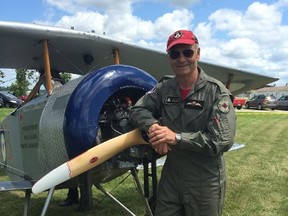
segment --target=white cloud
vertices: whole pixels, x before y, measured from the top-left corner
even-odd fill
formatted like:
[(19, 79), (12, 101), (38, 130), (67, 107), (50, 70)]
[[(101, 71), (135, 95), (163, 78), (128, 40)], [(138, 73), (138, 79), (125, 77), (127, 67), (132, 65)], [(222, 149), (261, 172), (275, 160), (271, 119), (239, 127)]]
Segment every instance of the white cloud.
[(50, 9), (52, 7), (58, 10), (60, 10), (64, 11), (68, 13), (74, 13), (80, 10), (84, 10), (85, 7), (81, 7), (81, 5), (77, 4), (76, 1), (72, 0), (60, 0), (62, 1), (54, 0), (45, 0), (45, 2), (49, 8)]
[(288, 0), (280, 0), (276, 2), (275, 1), (275, 6), (278, 7), (279, 10), (284, 10), (288, 8)]
[(103, 34), (104, 30), (104, 23), (106, 22), (107, 16), (94, 12), (78, 12), (72, 16), (64, 16), (54, 25), (59, 26), (66, 28), (74, 27), (75, 30), (90, 32), (93, 30), (97, 33), (99, 34)]
[(252, 40), (248, 38), (234, 38), (236, 39), (232, 39), (226, 43), (225, 44), (222, 48), (222, 52), (225, 57), (233, 58), (238, 59), (246, 59), (248, 55), (249, 56), (256, 56), (259, 51), (259, 49), (258, 44), (257, 44)]
[(120, 13), (121, 14), (116, 14), (110, 15), (107, 19), (104, 27), (107, 34), (109, 36), (115, 37), (126, 41), (136, 41), (140, 39), (153, 39), (153, 24), (152, 22), (148, 20), (146, 21), (139, 18), (128, 13), (124, 14)]
[[(269, 4), (254, 2), (248, 7), (246, 11), (239, 11), (228, 9), (220, 9), (216, 11), (209, 16), (209, 22), (205, 23), (201, 23), (197, 26), (196, 30), (202, 41), (202, 57), (210, 61), (224, 62), (228, 65), (233, 67), (240, 68), (255, 72), (260, 72), (264, 75), (270, 76), (274, 76), (287, 79), (287, 70), (288, 66), (287, 59), (288, 42), (287, 38), (288, 32), (288, 26), (283, 25), (282, 21), (283, 13), (283, 8), (279, 8), (280, 0), (277, 4)], [(203, 56), (203, 49), (205, 51)]]
[(191, 27), (191, 24), (194, 17), (194, 14), (186, 9), (181, 9), (183, 10), (175, 10), (171, 13), (168, 13), (164, 14), (156, 20), (155, 25), (155, 26), (158, 31), (163, 31), (164, 29), (164, 33), (168, 33), (169, 34), (165, 34), (165, 38), (170, 34), (175, 31), (181, 29), (186, 29)]
[(53, 17), (56, 10), (61, 10), (64, 14), (54, 25), (70, 28), (72, 25), (77, 30), (89, 31), (94, 30), (99, 34), (105, 33), (109, 36), (120, 39), (159, 49), (164, 50), (167, 38), (174, 31), (180, 29), (193, 29), (200, 41), (201, 50), (201, 60), (223, 64), (242, 69), (255, 72), (260, 72), (265, 75), (272, 76), (276, 75), (288, 81), (287, 69), (288, 67), (288, 42), (287, 38), (288, 32), (288, 26), (284, 24), (284, 15), (287, 11), (288, 5), (288, 0), (279, 0), (271, 4), (256, 2), (252, 3), (241, 11), (229, 8), (219, 9), (210, 14), (206, 21), (199, 23), (194, 23), (194, 12), (196, 17), (197, 11), (193, 12), (187, 8), (191, 8), (201, 2), (200, 0), (185, 0), (181, 1), (175, 0), (157, 0), (157, 2), (166, 3), (176, 9), (161, 14), (153, 21), (142, 18), (133, 13), (133, 4), (139, 2), (148, 2), (152, 0), (123, 0), (119, 1), (113, 0), (46, 0), (47, 8), (47, 17)]
[(241, 18), (241, 13), (238, 11), (233, 10), (229, 9), (220, 9), (212, 13), (208, 18), (211, 23), (212, 23), (215, 30), (226, 31), (228, 31), (234, 29), (236, 26), (237, 28), (241, 27), (241, 25), (239, 26)]

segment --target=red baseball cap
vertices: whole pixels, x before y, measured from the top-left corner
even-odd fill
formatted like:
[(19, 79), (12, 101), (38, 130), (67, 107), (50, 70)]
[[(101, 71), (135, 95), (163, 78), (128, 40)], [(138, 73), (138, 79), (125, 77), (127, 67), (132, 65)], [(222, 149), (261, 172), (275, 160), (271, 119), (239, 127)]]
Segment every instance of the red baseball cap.
[(186, 44), (191, 45), (195, 43), (199, 43), (197, 38), (193, 33), (192, 31), (184, 30), (179, 30), (173, 33), (173, 34), (169, 36), (167, 43), (167, 51), (173, 46), (177, 44)]

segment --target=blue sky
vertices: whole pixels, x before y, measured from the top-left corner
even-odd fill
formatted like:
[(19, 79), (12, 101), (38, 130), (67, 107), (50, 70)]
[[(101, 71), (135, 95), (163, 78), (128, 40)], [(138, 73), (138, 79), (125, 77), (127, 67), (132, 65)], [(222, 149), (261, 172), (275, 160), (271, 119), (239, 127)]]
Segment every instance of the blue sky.
[[(263, 1), (233, 0), (149, 0), (60, 0), (31, 0), (27, 1), (19, 0), (1, 2), (0, 11), (0, 20), (42, 24), (67, 28), (74, 26), (76, 30), (88, 31), (93, 30), (101, 35), (104, 31), (109, 36), (123, 40), (147, 46), (164, 51), (167, 37), (176, 30), (185, 28), (194, 31), (200, 42), (202, 52), (200, 60), (212, 63), (219, 64), (279, 78), (275, 85), (280, 86), (285, 85), (288, 81), (288, 0)], [(7, 74), (5, 69), (6, 76), (4, 80), (13, 80), (12, 72)], [(5, 85), (11, 85), (8, 81)]]

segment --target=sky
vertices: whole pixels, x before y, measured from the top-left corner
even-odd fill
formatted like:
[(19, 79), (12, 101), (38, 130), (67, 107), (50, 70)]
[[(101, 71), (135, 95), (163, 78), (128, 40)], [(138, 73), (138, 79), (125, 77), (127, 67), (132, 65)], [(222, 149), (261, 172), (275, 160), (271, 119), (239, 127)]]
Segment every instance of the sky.
[[(288, 0), (265, 0), (261, 1), (237, 0), (153, 0), (54, 0), (11, 0), (1, 2), (0, 15), (0, 21), (9, 21), (40, 24), (68, 28), (73, 26), (75, 30), (94, 31), (99, 34), (104, 34), (111, 37), (160, 50), (165, 51), (166, 42), (169, 35), (180, 29), (188, 29), (193, 31), (199, 40), (201, 51), (201, 61), (218, 64), (268, 76), (279, 78), (279, 80), (271, 85), (282, 86), (288, 84)], [(5, 74), (5, 85), (11, 85), (15, 77), (11, 71), (1, 69)]]

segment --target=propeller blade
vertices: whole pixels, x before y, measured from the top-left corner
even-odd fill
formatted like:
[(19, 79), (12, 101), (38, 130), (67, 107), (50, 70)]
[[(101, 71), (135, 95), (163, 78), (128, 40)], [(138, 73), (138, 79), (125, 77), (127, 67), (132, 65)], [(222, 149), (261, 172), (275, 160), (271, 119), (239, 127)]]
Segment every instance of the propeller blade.
[(149, 144), (143, 137), (143, 135), (139, 129), (134, 129), (134, 130), (116, 137), (100, 144), (90, 149), (74, 158), (63, 164), (51, 171), (34, 184), (32, 188), (32, 192), (36, 194), (44, 191), (66, 181), (83, 173), (99, 165), (122, 151), (134, 145), (141, 144)]

